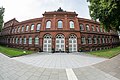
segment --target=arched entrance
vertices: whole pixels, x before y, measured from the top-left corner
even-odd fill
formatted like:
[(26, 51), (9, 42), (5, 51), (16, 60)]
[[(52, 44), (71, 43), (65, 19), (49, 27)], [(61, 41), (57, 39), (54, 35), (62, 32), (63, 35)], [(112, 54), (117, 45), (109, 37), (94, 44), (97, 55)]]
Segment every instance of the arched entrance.
[(56, 37), (56, 46), (55, 50), (58, 51), (65, 51), (65, 42), (64, 35), (60, 34), (59, 33)]
[(69, 52), (76, 52), (77, 50), (77, 38), (73, 33), (71, 36), (70, 34), (69, 41)]
[(52, 38), (50, 34), (46, 34), (44, 37), (43, 44), (43, 51), (47, 52), (51, 52), (52, 48)]

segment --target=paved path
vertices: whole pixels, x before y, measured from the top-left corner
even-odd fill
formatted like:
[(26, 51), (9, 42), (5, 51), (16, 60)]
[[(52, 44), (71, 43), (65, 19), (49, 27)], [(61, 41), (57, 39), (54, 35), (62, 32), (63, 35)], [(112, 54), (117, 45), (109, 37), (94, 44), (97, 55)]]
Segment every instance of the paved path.
[(34, 54), (18, 57), (12, 58), (15, 60), (22, 62), (26, 64), (30, 64), (36, 66), (46, 68), (52, 68), (61, 69), (72, 68), (76, 68), (92, 65), (106, 60), (108, 59), (96, 57), (87, 55), (84, 54), (86, 53), (79, 53), (75, 52), (77, 53), (68, 53), (70, 54), (64, 53), (57, 53), (51, 54), (53, 53), (49, 54), (51, 53), (41, 53), (43, 54), (39, 53)]
[[(103, 71), (98, 68), (97, 68), (94, 66), (89, 66), (77, 68), (72, 68), (62, 69), (46, 68), (39, 67), (23, 63), (13, 59), (9, 58), (6, 56), (0, 53), (0, 80), (119, 80), (119, 79)], [(107, 61), (109, 61), (108, 59)]]

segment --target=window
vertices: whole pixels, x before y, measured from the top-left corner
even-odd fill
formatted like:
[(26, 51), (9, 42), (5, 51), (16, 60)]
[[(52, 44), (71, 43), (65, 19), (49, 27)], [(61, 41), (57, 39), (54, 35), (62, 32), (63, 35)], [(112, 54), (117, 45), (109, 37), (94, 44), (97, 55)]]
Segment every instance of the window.
[(103, 32), (102, 28), (100, 28), (100, 32)]
[(13, 44), (14, 42), (14, 37), (13, 39)]
[(46, 28), (50, 28), (51, 26), (51, 21), (47, 21), (46, 26)]
[(14, 33), (14, 27), (12, 30), (12, 33)]
[(22, 26), (22, 32), (24, 32), (24, 26)]
[(35, 37), (35, 43), (36, 45), (39, 44), (39, 38), (37, 37)]
[(87, 23), (86, 27), (86, 31), (90, 31), (89, 25)]
[(26, 27), (26, 31), (28, 31), (29, 30), (29, 26), (27, 25)]
[(91, 37), (88, 37), (88, 44), (92, 44), (92, 40)]
[(98, 36), (98, 44), (100, 44), (101, 40), (100, 36), (99, 38)]
[(72, 21), (68, 22), (70, 23), (70, 28), (74, 28), (74, 22)]
[(34, 24), (31, 25), (31, 30), (34, 30)]
[(20, 32), (20, 27), (18, 27), (18, 32)]
[(24, 44), (26, 44), (26, 38), (24, 36)]
[(102, 43), (105, 43), (105, 41), (103, 37), (102, 39)]
[(80, 24), (80, 30), (84, 30), (84, 28), (83, 24)]
[(18, 42), (18, 38), (16, 38), (16, 45)]
[(93, 43), (96, 44), (97, 44), (97, 40), (95, 36), (93, 39)]
[(15, 28), (15, 34), (17, 32), (17, 28)]
[(58, 22), (58, 28), (63, 28), (63, 24), (61, 20), (59, 21)]
[(22, 38), (19, 39), (19, 44), (22, 44)]
[(82, 37), (81, 39), (81, 43), (84, 44), (86, 44), (86, 40), (85, 37)]
[(40, 31), (41, 24), (39, 23), (38, 22), (36, 31)]
[(29, 37), (29, 44), (32, 44), (32, 37)]
[(95, 31), (95, 29), (93, 25), (92, 26), (92, 31)]
[(99, 29), (97, 25), (96, 28), (97, 32), (99, 32)]

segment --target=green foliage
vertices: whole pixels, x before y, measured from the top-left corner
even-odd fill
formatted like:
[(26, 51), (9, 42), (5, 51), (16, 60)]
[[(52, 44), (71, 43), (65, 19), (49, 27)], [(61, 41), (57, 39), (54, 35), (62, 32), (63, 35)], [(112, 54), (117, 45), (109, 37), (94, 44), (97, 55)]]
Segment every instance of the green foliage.
[(13, 57), (22, 55), (34, 53), (31, 51), (26, 51), (26, 53), (24, 53), (24, 50), (12, 48), (4, 47), (5, 46), (0, 46), (0, 52), (8, 56)]
[(5, 8), (1, 7), (0, 10), (0, 31), (1, 31), (3, 24), (4, 20), (3, 22), (3, 19)]
[(86, 1), (90, 2), (89, 8), (90, 12), (90, 17), (91, 15), (92, 19), (97, 20), (98, 19), (104, 27), (106, 30), (111, 30), (109, 29), (116, 30), (120, 30), (119, 25), (120, 27), (120, 10), (119, 12), (120, 8), (120, 0), (88, 0)]
[(119, 47), (113, 48), (106, 50), (102, 50), (98, 51), (86, 52), (89, 54), (95, 55), (100, 57), (111, 58), (119, 54), (120, 54), (120, 45)]

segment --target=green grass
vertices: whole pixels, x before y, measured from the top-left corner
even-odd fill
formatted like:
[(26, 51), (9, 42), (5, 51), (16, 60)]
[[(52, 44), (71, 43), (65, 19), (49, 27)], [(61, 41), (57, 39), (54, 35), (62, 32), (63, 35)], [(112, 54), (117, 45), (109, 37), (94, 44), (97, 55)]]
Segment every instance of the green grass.
[(105, 50), (96, 51), (90, 52), (86, 52), (89, 54), (90, 54), (101, 57), (107, 58), (111, 58), (119, 54), (120, 54), (120, 46), (118, 47), (117, 47)]
[(18, 49), (14, 48), (4, 47), (6, 46), (0, 46), (0, 52), (10, 57), (14, 57), (24, 55), (33, 53), (33, 51), (27, 51), (26, 49), (26, 52), (27, 53), (23, 53), (24, 50), (25, 52), (25, 50)]

